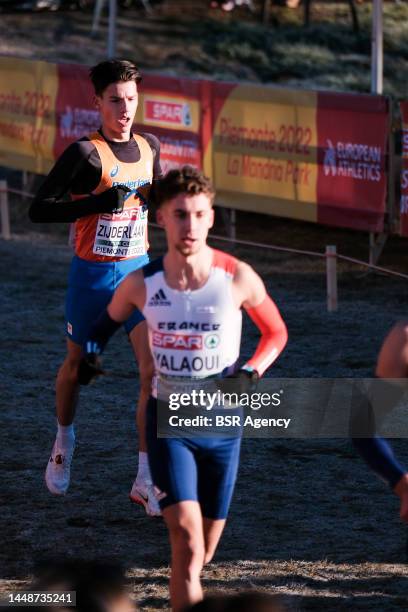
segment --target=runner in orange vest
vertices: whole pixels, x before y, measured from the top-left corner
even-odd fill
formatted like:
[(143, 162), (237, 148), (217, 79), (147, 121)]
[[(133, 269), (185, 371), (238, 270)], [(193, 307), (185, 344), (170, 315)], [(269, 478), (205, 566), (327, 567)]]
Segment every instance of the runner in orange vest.
[[(95, 91), (95, 104), (100, 113), (101, 126), (98, 131), (71, 144), (57, 161), (41, 187), (30, 209), (30, 217), (33, 222), (75, 222), (75, 254), (71, 265), (66, 304), (67, 355), (58, 373), (56, 384), (57, 435), (46, 470), (46, 484), (51, 493), (58, 495), (64, 495), (69, 487), (71, 462), (75, 445), (74, 418), (79, 392), (77, 372), (82, 353), (81, 346), (86, 339), (90, 324), (108, 304), (116, 288), (128, 273), (148, 263), (147, 221), (149, 192), (153, 181), (161, 176), (159, 141), (151, 134), (133, 134), (131, 130), (138, 104), (138, 87), (141, 77), (137, 67), (130, 61), (108, 60), (91, 69), (90, 75)], [(145, 435), (145, 408), (150, 389), (150, 380), (153, 367), (150, 355), (139, 348), (145, 345), (146, 326), (142, 314), (137, 310), (124, 324), (139, 365), (141, 386), (137, 414), (137, 424), (139, 431), (139, 470), (131, 492), (131, 500), (144, 505), (148, 514), (157, 516), (160, 512), (154, 493), (147, 461)], [(71, 196), (71, 201), (63, 201), (66, 194)]]

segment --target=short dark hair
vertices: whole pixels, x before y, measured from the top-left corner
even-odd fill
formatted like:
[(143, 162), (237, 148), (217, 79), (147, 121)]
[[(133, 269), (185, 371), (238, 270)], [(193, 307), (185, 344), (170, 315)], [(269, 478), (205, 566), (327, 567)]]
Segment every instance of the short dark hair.
[(209, 178), (201, 171), (188, 164), (178, 169), (172, 169), (161, 179), (154, 182), (154, 201), (158, 208), (165, 202), (174, 198), (183, 193), (189, 196), (193, 196), (203, 193), (208, 195), (212, 204), (215, 197), (215, 190)]
[(128, 60), (123, 60), (114, 59), (101, 62), (89, 70), (89, 73), (96, 95), (101, 96), (106, 88), (112, 83), (134, 81), (137, 85), (141, 80), (141, 75), (138, 69), (134, 63)]

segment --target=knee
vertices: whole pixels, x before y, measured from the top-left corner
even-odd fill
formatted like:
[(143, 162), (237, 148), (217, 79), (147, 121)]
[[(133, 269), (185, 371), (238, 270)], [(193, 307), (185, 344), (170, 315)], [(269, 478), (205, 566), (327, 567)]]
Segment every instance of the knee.
[(66, 382), (77, 383), (78, 377), (78, 369), (80, 361), (80, 357), (74, 357), (68, 354), (64, 361), (59, 370), (57, 380)]
[(188, 569), (192, 569), (197, 567), (201, 568), (204, 562), (205, 554), (205, 549), (202, 537), (192, 530), (180, 525), (176, 528), (172, 530), (172, 543), (173, 553), (182, 564)]
[(140, 379), (139, 377), (140, 383), (140, 389), (146, 393), (146, 394), (150, 394), (151, 390), (153, 376), (155, 371), (153, 361), (150, 361), (142, 365), (139, 363)]

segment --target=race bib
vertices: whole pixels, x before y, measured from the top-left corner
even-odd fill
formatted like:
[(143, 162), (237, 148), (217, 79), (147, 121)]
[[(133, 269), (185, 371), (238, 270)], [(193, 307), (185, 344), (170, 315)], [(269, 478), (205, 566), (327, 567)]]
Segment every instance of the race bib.
[(140, 207), (125, 209), (122, 213), (116, 214), (101, 214), (98, 220), (93, 248), (93, 253), (97, 255), (128, 258), (138, 256), (143, 256), (146, 252), (147, 238), (147, 207), (139, 206)]

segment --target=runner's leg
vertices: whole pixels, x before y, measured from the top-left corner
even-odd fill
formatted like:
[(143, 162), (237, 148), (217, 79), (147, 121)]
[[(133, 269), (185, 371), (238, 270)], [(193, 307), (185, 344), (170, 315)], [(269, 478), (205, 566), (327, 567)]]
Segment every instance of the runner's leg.
[[(376, 375), (381, 378), (406, 378), (408, 375), (408, 321), (401, 321), (395, 325), (386, 338), (382, 346), (377, 360)], [(393, 490), (400, 497), (400, 518), (408, 523), (408, 473), (406, 472), (401, 478)]]
[(81, 346), (67, 338), (67, 355), (58, 373), (56, 383), (57, 434), (47, 466), (45, 476), (45, 481), (50, 492), (56, 495), (63, 495), (67, 492), (70, 481), (70, 468), (75, 446), (75, 437), (73, 423), (74, 416), (79, 394), (79, 386), (77, 380), (78, 365), (82, 354)]
[(403, 321), (396, 324), (387, 336), (382, 346), (377, 360), (376, 375), (381, 378), (406, 378), (408, 375), (408, 321)]
[(152, 381), (154, 373), (154, 364), (148, 341), (148, 330), (146, 322), (143, 320), (136, 325), (129, 334), (130, 341), (139, 367), (140, 391), (136, 412), (136, 427), (138, 431), (139, 441), (139, 455), (138, 472), (130, 493), (130, 499), (134, 502), (143, 505), (148, 515), (153, 516), (160, 516), (161, 514), (148, 463), (146, 435), (146, 412), (148, 399), (151, 393)]
[[(74, 257), (71, 266), (65, 308), (67, 343), (67, 352), (66, 357), (57, 375), (56, 387), (57, 434), (46, 470), (45, 478), (47, 486), (51, 493), (58, 495), (64, 495), (68, 490), (70, 479), (70, 466), (74, 450), (75, 442), (74, 426), (73, 422), (79, 396), (79, 386), (77, 382), (77, 372), (82, 353), (82, 344), (86, 340), (89, 327), (109, 302), (113, 291), (106, 287), (105, 276), (108, 267), (97, 268), (98, 275), (94, 275), (94, 269), (86, 262)], [(91, 280), (98, 276), (95, 290), (91, 286)]]
[(195, 501), (183, 501), (167, 507), (163, 510), (163, 515), (168, 528), (171, 547), (171, 564), (170, 595), (173, 612), (180, 612), (189, 606), (199, 601), (203, 598), (200, 576), (205, 556), (205, 549), (203, 529), (203, 521), (199, 503)]
[(208, 563), (212, 560), (220, 539), (226, 523), (226, 519), (210, 519), (204, 517), (203, 520), (204, 540), (205, 544), (205, 553), (204, 564)]
[[(405, 389), (399, 385), (399, 381), (391, 382), (392, 378), (399, 379), (407, 378), (408, 372), (408, 322), (402, 321), (394, 326), (385, 339), (379, 353), (376, 368), (376, 377), (384, 379), (385, 391), (381, 389), (381, 393), (386, 395), (384, 408), (385, 412), (389, 412), (402, 396)], [(408, 523), (408, 474), (405, 468), (398, 462), (388, 441), (375, 435), (375, 430), (372, 437), (364, 438), (353, 437), (353, 443), (370, 467), (386, 481), (400, 499), (400, 518)], [(367, 399), (367, 408), (372, 411), (371, 403)]]
[(77, 373), (79, 364), (82, 354), (82, 347), (71, 340), (67, 337), (67, 354), (65, 359), (58, 372), (56, 383), (56, 402), (57, 418), (60, 425), (67, 426), (72, 424), (74, 418), (79, 396), (79, 385), (77, 381)]
[(151, 386), (154, 373), (154, 364), (152, 355), (149, 347), (147, 323), (143, 321), (135, 326), (129, 335), (135, 357), (139, 367), (140, 391), (136, 415), (136, 424), (139, 434), (139, 451), (147, 453), (146, 433), (146, 408), (148, 399), (151, 393)]

